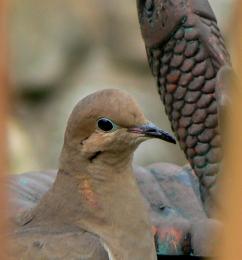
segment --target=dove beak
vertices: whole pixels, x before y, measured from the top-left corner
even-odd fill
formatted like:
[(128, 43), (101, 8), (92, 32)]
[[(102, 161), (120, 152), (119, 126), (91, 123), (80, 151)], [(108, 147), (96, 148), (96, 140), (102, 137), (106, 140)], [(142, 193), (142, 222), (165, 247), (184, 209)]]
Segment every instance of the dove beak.
[(128, 132), (139, 134), (140, 134), (147, 137), (153, 138), (157, 138), (171, 143), (176, 144), (176, 141), (174, 137), (168, 133), (159, 128), (155, 125), (152, 123), (149, 123), (139, 126), (132, 127), (128, 129)]

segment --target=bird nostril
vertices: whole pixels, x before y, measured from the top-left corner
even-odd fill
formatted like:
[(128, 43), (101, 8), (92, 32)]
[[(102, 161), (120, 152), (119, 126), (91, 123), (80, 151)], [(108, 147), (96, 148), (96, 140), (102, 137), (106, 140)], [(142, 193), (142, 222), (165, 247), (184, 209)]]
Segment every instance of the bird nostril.
[(149, 131), (148, 129), (146, 133), (149, 134), (155, 134), (159, 132), (155, 129), (149, 129)]

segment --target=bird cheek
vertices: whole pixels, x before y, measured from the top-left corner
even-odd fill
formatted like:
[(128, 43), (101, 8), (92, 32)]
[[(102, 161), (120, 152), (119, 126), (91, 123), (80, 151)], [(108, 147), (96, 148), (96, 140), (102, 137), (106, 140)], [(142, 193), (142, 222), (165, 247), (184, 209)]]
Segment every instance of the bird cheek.
[(81, 155), (85, 158), (89, 158), (92, 154), (96, 152), (100, 147), (101, 146), (100, 141), (96, 136), (92, 136), (90, 137), (82, 143)]
[(97, 132), (93, 134), (83, 143), (82, 152), (84, 156), (84, 154), (88, 155), (92, 154), (97, 151), (103, 151), (108, 150), (109, 147), (112, 146), (113, 137), (112, 134), (108, 133), (103, 133)]
[(85, 158), (89, 158), (94, 152), (93, 147), (92, 145), (85, 143), (87, 144), (83, 145), (81, 152), (81, 156)]

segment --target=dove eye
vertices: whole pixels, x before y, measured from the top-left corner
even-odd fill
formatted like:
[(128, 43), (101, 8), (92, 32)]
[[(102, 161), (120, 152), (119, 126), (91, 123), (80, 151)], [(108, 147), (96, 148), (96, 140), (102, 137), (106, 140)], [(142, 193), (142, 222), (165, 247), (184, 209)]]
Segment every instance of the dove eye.
[(102, 131), (109, 132), (116, 129), (117, 127), (110, 119), (104, 118), (100, 118), (97, 122), (97, 124), (98, 128), (102, 130)]

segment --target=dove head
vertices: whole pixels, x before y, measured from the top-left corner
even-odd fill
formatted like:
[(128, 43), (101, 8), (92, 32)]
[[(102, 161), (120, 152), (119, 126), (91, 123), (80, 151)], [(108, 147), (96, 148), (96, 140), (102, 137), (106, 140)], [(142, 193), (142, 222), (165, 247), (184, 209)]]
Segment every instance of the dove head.
[(65, 140), (63, 148), (62, 155), (68, 155), (73, 157), (77, 157), (84, 162), (93, 164), (99, 162), (108, 164), (115, 163), (120, 158), (131, 157), (134, 151), (140, 143), (150, 138), (159, 138), (175, 144), (175, 139), (171, 136), (148, 121), (133, 98), (123, 91), (111, 89), (101, 90), (86, 97), (79, 102), (74, 109), (69, 118), (65, 135)]

